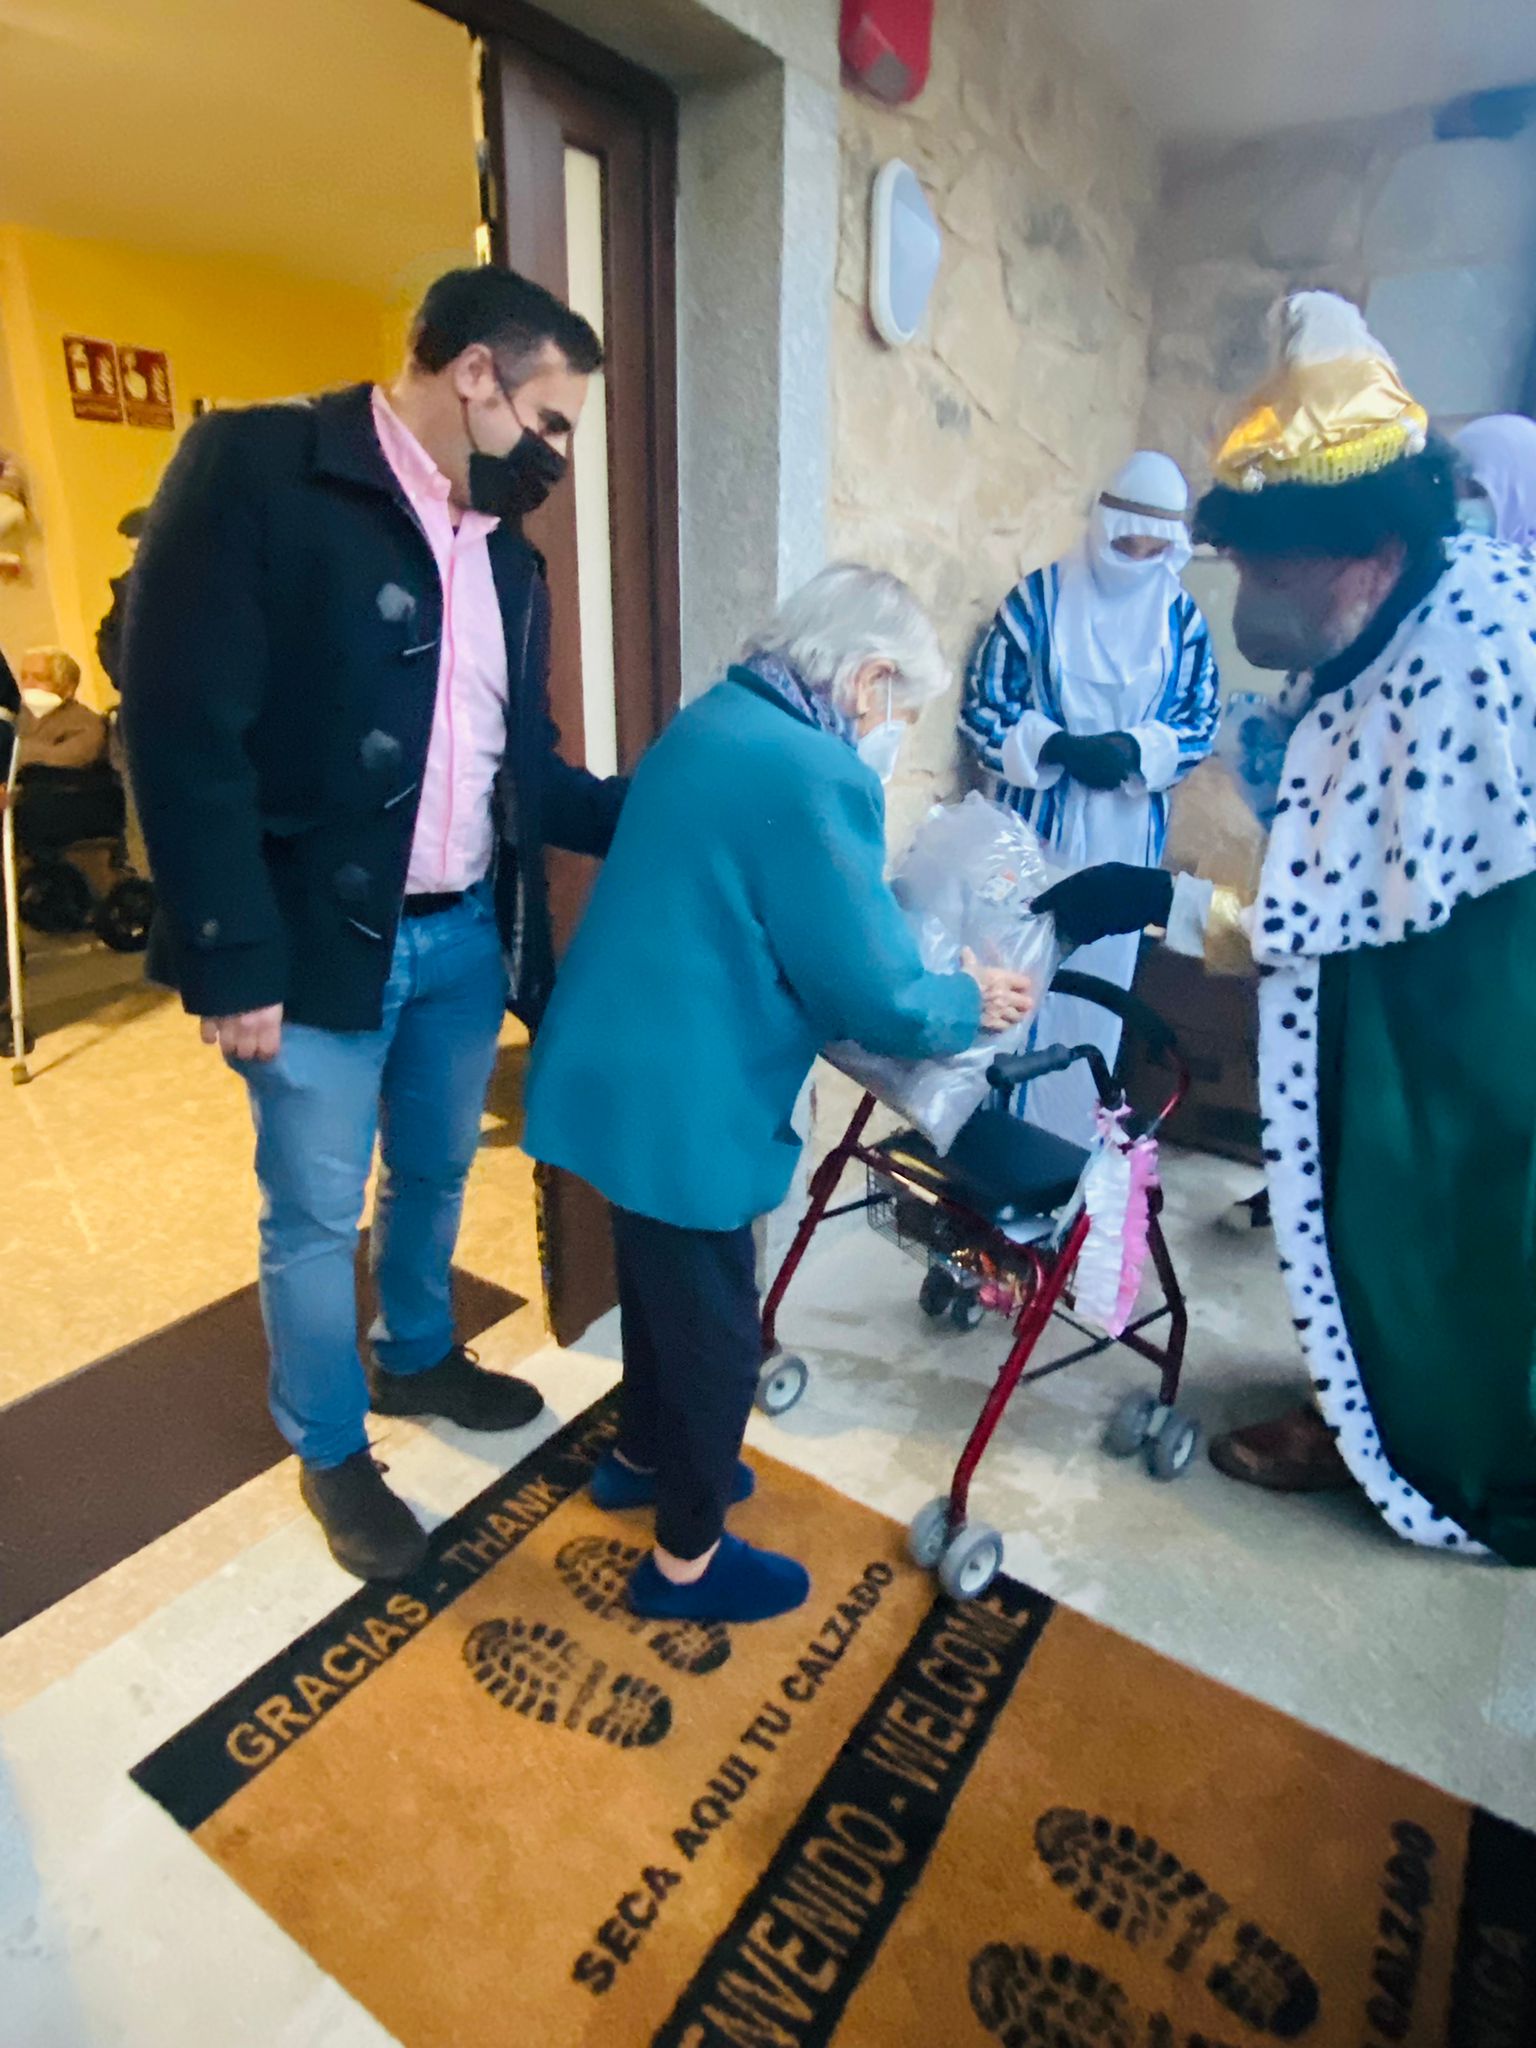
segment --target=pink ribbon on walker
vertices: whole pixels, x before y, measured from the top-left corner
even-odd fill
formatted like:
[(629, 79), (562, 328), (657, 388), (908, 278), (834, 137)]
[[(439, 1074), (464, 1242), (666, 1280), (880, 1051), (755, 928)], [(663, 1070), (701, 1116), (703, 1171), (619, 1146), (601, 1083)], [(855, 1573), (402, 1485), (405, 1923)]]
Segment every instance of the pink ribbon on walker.
[[(1149, 1135), (1130, 1140), (1123, 1127), (1131, 1111), (1127, 1103), (1112, 1111), (1102, 1106), (1096, 1111), (1101, 1157), (1089, 1166), (1084, 1195), (1090, 1217), (1090, 1235), (1079, 1263), (1079, 1306), (1113, 1338), (1121, 1337), (1134, 1312), (1149, 1251), (1150, 1193), (1160, 1185), (1156, 1142)], [(1111, 1176), (1099, 1171), (1100, 1161), (1117, 1152), (1124, 1161), (1124, 1176), (1112, 1175), (1121, 1185), (1111, 1193)]]

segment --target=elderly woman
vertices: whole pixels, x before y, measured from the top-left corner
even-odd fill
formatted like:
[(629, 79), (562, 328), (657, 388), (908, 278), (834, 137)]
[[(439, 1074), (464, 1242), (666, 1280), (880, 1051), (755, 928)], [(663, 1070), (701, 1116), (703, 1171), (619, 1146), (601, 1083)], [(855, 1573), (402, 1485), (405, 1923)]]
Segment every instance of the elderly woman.
[(726, 1509), (753, 1487), (739, 1453), (762, 1360), (753, 1222), (786, 1196), (800, 1146), (791, 1115), (818, 1050), (839, 1039), (905, 1059), (951, 1054), (1028, 1013), (1030, 990), (1021, 977), (995, 969), (929, 974), (884, 879), (884, 796), (905, 726), (948, 679), (934, 627), (904, 583), (866, 567), (834, 566), (803, 587), (723, 681), (685, 708), (640, 765), (583, 923), (567, 957), (532, 1059), (525, 1145), (534, 1158), (581, 1175), (610, 1201), (624, 1337), (618, 1449), (594, 1474), (593, 1495), (603, 1507), (656, 1505), (656, 1546), (630, 1577), (629, 1604), (646, 1617), (745, 1622), (789, 1611), (805, 1601), (810, 1581), (800, 1564), (724, 1533)]

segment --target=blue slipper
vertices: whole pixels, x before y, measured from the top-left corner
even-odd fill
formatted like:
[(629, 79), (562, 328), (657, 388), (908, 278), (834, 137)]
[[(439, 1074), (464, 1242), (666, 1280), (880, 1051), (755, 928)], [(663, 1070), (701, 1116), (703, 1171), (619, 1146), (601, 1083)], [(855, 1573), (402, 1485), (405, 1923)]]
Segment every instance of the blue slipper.
[[(590, 1495), (596, 1505), (605, 1510), (621, 1510), (654, 1506), (656, 1498), (656, 1477), (654, 1472), (645, 1472), (626, 1465), (611, 1452), (595, 1467), (589, 1486)], [(755, 1491), (755, 1474), (744, 1461), (737, 1461), (731, 1498), (733, 1504), (745, 1501)]]
[(666, 1579), (649, 1553), (636, 1567), (628, 1582), (628, 1601), (632, 1612), (649, 1619), (682, 1620), (715, 1623), (744, 1623), (769, 1619), (801, 1607), (809, 1596), (811, 1580), (804, 1567), (786, 1556), (754, 1547), (727, 1533), (705, 1573), (694, 1583), (680, 1586)]

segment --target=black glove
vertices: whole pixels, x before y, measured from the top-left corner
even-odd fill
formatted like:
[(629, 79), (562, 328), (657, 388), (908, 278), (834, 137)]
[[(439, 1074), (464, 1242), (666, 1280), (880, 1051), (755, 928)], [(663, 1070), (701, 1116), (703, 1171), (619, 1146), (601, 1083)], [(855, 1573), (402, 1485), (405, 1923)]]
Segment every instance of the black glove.
[(1086, 869), (1061, 881), (1033, 901), (1032, 910), (1053, 915), (1059, 936), (1070, 945), (1086, 945), (1110, 935), (1135, 933), (1153, 925), (1166, 928), (1173, 901), (1174, 877), (1165, 870), (1112, 863)]
[(1131, 735), (1124, 733), (1090, 736), (1079, 736), (1061, 732), (1051, 736), (1040, 751), (1039, 760), (1043, 765), (1059, 765), (1068, 777), (1096, 790), (1116, 790), (1141, 770), (1140, 745)]

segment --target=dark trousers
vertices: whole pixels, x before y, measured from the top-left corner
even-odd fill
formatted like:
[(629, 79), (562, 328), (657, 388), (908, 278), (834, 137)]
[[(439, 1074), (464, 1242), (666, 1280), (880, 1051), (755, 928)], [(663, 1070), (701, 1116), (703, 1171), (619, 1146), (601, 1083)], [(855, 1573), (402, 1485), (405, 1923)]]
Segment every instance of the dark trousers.
[(20, 771), (16, 827), (19, 849), (30, 859), (57, 858), (70, 845), (89, 840), (119, 838), (126, 827), (126, 804), (123, 786), (107, 766), (81, 771), (54, 769), (33, 763)]
[(681, 1228), (614, 1208), (612, 1218), (622, 1329), (623, 1369), (618, 1451), (625, 1460), (657, 1475), (656, 1538), (661, 1547), (683, 1560), (701, 1556), (722, 1534), (738, 1458), (758, 1379), (762, 1356), (754, 1238), (750, 1225), (723, 1233)]

